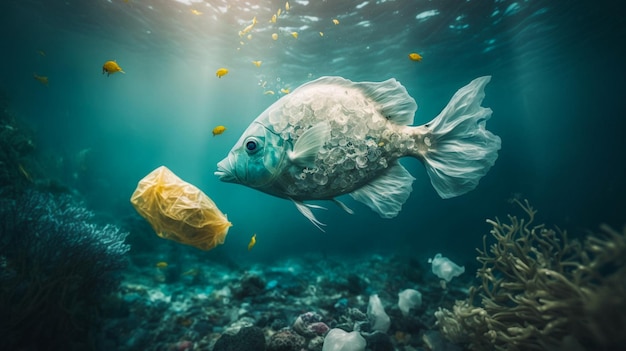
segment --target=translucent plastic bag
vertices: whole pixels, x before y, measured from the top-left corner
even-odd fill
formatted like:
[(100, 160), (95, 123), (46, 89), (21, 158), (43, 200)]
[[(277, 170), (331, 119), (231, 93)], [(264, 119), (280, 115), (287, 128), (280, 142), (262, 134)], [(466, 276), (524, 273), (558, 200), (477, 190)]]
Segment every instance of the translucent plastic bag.
[(153, 171), (141, 180), (131, 198), (131, 202), (140, 215), (146, 219), (160, 237), (196, 247), (203, 250), (209, 250), (224, 242), (228, 230), (232, 225), (211, 199), (199, 189), (179, 178), (165, 166), (161, 166)]

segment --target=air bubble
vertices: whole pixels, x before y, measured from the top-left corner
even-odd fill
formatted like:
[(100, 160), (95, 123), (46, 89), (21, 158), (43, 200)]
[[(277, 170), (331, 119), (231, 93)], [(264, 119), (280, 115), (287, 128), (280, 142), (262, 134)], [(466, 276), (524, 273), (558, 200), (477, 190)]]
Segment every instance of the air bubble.
[(387, 168), (388, 166), (387, 162), (385, 158), (380, 158), (378, 162), (381, 167), (383, 168)]
[(415, 147), (415, 140), (411, 138), (410, 138), (406, 141), (406, 145), (407, 149), (411, 150), (412, 149)]
[(322, 173), (318, 172), (313, 175), (313, 179), (318, 185), (323, 186), (327, 184), (328, 182), (328, 177)]
[(342, 168), (347, 171), (351, 170), (355, 168), (355, 162), (353, 159), (349, 158), (347, 158), (341, 165)]
[(283, 117), (283, 116), (280, 109), (273, 109), (269, 111), (269, 122), (273, 125), (279, 122)]
[(367, 167), (367, 157), (363, 156), (357, 156), (355, 160), (356, 162), (356, 166), (359, 168), (363, 168)]

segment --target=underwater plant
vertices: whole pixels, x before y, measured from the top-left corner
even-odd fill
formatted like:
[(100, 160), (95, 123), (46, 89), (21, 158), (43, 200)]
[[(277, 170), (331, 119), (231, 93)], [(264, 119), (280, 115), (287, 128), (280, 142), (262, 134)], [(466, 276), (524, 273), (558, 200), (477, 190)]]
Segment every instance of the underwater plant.
[[(468, 300), (457, 301), (451, 310), (440, 308), (435, 314), (440, 331), (450, 341), (465, 345), (472, 350), (609, 350), (620, 349), (626, 342), (626, 253), (626, 228), (620, 233), (605, 225), (601, 226), (601, 231), (587, 236), (583, 241), (568, 238), (566, 231), (546, 228), (545, 224), (534, 224), (536, 211), (526, 200), (523, 204), (516, 200), (529, 218), (523, 219), (508, 215), (509, 224), (498, 220), (486, 220), (492, 225), (491, 234), (496, 242), (488, 248), (485, 237), (477, 259), (483, 265), (476, 273), (482, 283), (471, 288)], [(479, 305), (474, 305), (476, 294), (482, 298)]]
[(57, 196), (29, 190), (16, 200), (0, 199), (0, 336), (0, 349), (19, 349), (26, 350), (49, 349), (87, 349), (96, 319), (98, 298), (118, 286), (117, 271), (127, 263), (125, 255), (129, 248), (124, 242), (127, 235), (115, 226), (92, 224), (94, 215), (68, 195)]
[(9, 99), (5, 91), (0, 90), (0, 187), (3, 191), (12, 190), (16, 191), (24, 188), (33, 182), (33, 177), (32, 172), (35, 167), (32, 156), (35, 150), (35, 144), (29, 131), (9, 110)]

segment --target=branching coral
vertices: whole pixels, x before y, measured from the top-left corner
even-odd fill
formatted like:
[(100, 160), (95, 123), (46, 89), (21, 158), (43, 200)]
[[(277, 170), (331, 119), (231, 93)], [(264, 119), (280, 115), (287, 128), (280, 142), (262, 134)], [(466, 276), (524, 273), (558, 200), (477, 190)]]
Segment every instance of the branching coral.
[[(492, 227), (491, 233), (496, 242), (488, 247), (486, 237), (483, 238), (483, 250), (479, 250), (478, 260), (483, 266), (476, 273), (482, 284), (470, 289), (470, 297), (465, 301), (457, 301), (452, 310), (442, 309), (436, 312), (437, 323), (442, 333), (453, 342), (468, 344), (469, 348), (475, 350), (539, 350), (571, 348), (601, 350), (617, 349), (626, 342), (626, 256), (626, 227), (621, 234), (607, 226), (602, 226), (600, 233), (590, 235), (583, 241), (569, 239), (565, 231), (558, 229), (547, 229), (544, 224), (534, 224), (536, 211), (527, 201), (518, 203), (526, 213), (527, 220), (508, 215), (509, 224), (498, 220), (486, 220)], [(481, 297), (481, 306), (473, 306), (476, 294)]]

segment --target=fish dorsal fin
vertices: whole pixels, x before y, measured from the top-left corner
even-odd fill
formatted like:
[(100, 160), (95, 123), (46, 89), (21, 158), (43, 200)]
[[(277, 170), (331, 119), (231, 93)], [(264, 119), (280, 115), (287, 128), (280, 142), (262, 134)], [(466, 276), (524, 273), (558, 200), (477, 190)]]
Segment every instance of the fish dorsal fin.
[(403, 204), (408, 198), (412, 189), (412, 183), (414, 179), (408, 171), (397, 162), (391, 167), (380, 177), (349, 194), (354, 198), (354, 199), (365, 204), (384, 218), (393, 218), (399, 213)]
[(409, 95), (405, 87), (393, 78), (387, 80), (382, 82), (353, 82), (344, 78), (335, 76), (325, 76), (305, 84), (295, 90), (292, 94), (295, 94), (297, 91), (307, 89), (313, 86), (323, 85), (342, 86), (359, 90), (369, 99), (373, 100), (379, 112), (393, 123), (399, 125), (408, 125), (412, 124), (417, 107), (415, 100)]
[(306, 217), (313, 224), (320, 230), (323, 232), (326, 232), (321, 227), (326, 225), (319, 221), (315, 216), (311, 210), (311, 208), (324, 209), (324, 207), (316, 205), (306, 204), (302, 202), (291, 199), (300, 213)]
[(367, 97), (375, 101), (378, 105), (378, 109), (380, 113), (393, 123), (399, 125), (409, 125), (413, 123), (415, 113), (417, 109), (417, 105), (415, 101), (408, 93), (405, 87), (395, 79), (392, 78), (382, 82), (368, 82), (354, 83)]
[(288, 156), (291, 161), (299, 166), (305, 167), (313, 164), (320, 149), (326, 142), (329, 139), (331, 130), (329, 123), (324, 122), (320, 122), (305, 131), (296, 141), (292, 151), (288, 152)]

